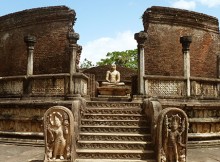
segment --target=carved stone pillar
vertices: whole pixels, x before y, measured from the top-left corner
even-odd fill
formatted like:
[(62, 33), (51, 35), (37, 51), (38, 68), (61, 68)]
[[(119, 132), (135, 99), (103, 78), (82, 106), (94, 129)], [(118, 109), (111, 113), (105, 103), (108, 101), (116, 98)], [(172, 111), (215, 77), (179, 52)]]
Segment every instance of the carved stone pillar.
[(74, 93), (73, 77), (73, 74), (76, 73), (76, 59), (78, 47), (77, 43), (76, 45), (78, 38), (79, 40), (79, 34), (74, 32), (69, 32), (68, 36), (69, 42), (70, 58), (70, 80), (69, 91), (69, 95), (73, 95)]
[(27, 35), (29, 36), (25, 36), (24, 39), (24, 40), (27, 45), (28, 60), (27, 67), (27, 75), (30, 76), (28, 75), (33, 75), (33, 57), (34, 49), (34, 45), (36, 42), (36, 38), (35, 36)]
[(79, 66), (81, 54), (82, 50), (82, 46), (78, 45), (77, 53), (76, 58), (76, 72), (79, 72)]
[(192, 37), (190, 36), (182, 36), (184, 37), (180, 37), (180, 42), (182, 45), (182, 50), (184, 57), (184, 76), (187, 81), (187, 96), (189, 97), (191, 95), (190, 92), (190, 88), (191, 90), (190, 85), (190, 49), (189, 51), (190, 44), (192, 41)]
[(217, 56), (217, 78), (220, 78), (220, 52)]
[(143, 31), (142, 31), (138, 33), (135, 33), (134, 37), (138, 44), (138, 93), (139, 95), (143, 95), (144, 93), (144, 83), (145, 67), (145, 63), (144, 59), (145, 61), (144, 54), (144, 44), (148, 37), (147, 33)]

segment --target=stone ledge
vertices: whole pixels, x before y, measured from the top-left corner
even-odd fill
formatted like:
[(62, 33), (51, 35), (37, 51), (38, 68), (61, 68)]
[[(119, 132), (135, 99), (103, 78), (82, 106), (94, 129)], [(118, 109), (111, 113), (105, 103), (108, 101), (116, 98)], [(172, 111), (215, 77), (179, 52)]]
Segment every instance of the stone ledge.
[(100, 95), (115, 96), (125, 96), (130, 93), (130, 88), (123, 86), (111, 86), (107, 87), (108, 86), (104, 87), (101, 87), (97, 88), (98, 91)]

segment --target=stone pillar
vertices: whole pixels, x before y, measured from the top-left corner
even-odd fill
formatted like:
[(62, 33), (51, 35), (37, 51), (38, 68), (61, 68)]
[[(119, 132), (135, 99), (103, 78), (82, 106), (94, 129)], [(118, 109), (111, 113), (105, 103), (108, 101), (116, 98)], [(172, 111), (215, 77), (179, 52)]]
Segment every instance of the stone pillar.
[(145, 70), (145, 66), (144, 49), (144, 44), (148, 37), (147, 33), (143, 31), (142, 31), (138, 33), (135, 33), (134, 37), (138, 44), (138, 94), (140, 95), (144, 95), (144, 80)]
[(76, 73), (76, 60), (77, 52), (78, 48), (77, 41), (79, 38), (79, 34), (74, 32), (69, 32), (68, 36), (69, 42), (70, 58), (70, 81), (69, 90), (69, 94), (71, 97), (74, 93), (73, 77), (73, 74)]
[(35, 36), (27, 35), (29, 36), (25, 36), (24, 39), (24, 40), (27, 45), (28, 60), (27, 67), (27, 75), (30, 76), (28, 75), (33, 75), (33, 57), (34, 49), (34, 45), (36, 42), (36, 38)]
[(217, 56), (217, 78), (220, 78), (220, 52)]
[(189, 51), (190, 44), (192, 41), (192, 37), (190, 36), (182, 36), (184, 37), (180, 37), (180, 42), (182, 45), (182, 50), (184, 57), (184, 76), (187, 81), (187, 96), (189, 97), (191, 95), (190, 92), (191, 89), (190, 84), (190, 49)]

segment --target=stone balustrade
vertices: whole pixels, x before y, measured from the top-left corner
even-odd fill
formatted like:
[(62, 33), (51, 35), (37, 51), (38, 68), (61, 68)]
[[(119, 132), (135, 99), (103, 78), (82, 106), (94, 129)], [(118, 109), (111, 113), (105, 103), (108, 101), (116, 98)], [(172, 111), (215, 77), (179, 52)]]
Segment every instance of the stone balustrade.
[[(36, 75), (26, 76), (0, 77), (0, 98), (6, 98), (15, 97), (19, 98), (34, 97), (64, 97), (64, 98), (69, 95), (70, 91), (70, 74), (66, 73), (63, 73), (59, 74), (48, 74)], [(88, 77), (85, 75), (81, 73), (75, 73), (72, 77), (72, 86), (73, 94), (78, 94), (82, 96), (88, 95), (87, 94), (87, 83)]]
[(145, 88), (144, 86), (146, 96), (155, 96), (165, 98), (183, 98), (188, 97), (200, 99), (215, 99), (219, 98), (220, 88), (219, 90), (220, 79), (210, 78), (194, 77), (190, 77), (190, 96), (187, 96), (187, 92), (188, 92), (186, 84), (187, 84), (187, 80), (183, 77), (177, 76), (165, 76), (149, 75), (145, 75), (144, 78)]

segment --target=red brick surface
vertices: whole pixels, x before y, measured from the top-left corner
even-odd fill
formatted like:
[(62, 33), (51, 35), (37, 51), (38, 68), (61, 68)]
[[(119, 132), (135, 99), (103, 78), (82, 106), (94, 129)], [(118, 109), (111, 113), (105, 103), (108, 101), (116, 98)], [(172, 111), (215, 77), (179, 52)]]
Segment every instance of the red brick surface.
[(34, 56), (34, 74), (62, 73), (69, 71), (69, 65), (68, 44), (67, 35), (68, 31), (72, 29), (72, 23), (75, 18), (75, 12), (64, 6), (60, 6), (58, 7), (52, 7), (32, 9), (19, 12), (0, 17), (0, 76), (4, 76), (25, 75), (27, 67), (27, 47), (24, 41), (24, 37), (29, 34), (35, 36), (37, 41), (35, 45)]
[(194, 12), (189, 12), (189, 11), (170, 8), (162, 7), (152, 7), (144, 12), (143, 19), (144, 29), (148, 34), (149, 37), (145, 44), (145, 73), (151, 75), (184, 76), (183, 67), (183, 63), (182, 45), (180, 42), (180, 36), (192, 36), (192, 42), (190, 46), (190, 54), (191, 76), (205, 77), (209, 77), (216, 78), (217, 74), (217, 55), (219, 51), (219, 32), (218, 21), (216, 18), (206, 15)]

